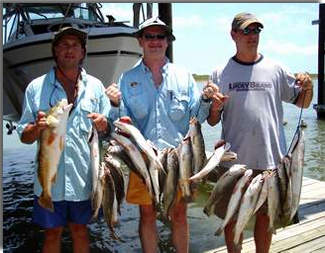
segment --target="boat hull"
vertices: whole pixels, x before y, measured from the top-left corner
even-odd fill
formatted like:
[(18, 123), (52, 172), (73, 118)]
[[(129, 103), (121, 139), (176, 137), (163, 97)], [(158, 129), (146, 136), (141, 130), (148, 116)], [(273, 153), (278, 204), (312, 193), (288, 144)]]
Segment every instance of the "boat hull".
[[(52, 33), (39, 35), (34, 38), (28, 38), (16, 41), (10, 45), (9, 43), (4, 46), (3, 53), (4, 70), (3, 77), (3, 111), (4, 119), (9, 120), (18, 121), (21, 115), (21, 111), (26, 87), (31, 80), (48, 72), (51, 67), (55, 65), (52, 55), (51, 48), (51, 43)], [(83, 65), (88, 73), (100, 79), (106, 87), (113, 82), (117, 82), (118, 78), (122, 72), (132, 67), (141, 57), (142, 51), (138, 44), (137, 39), (128, 31), (126, 32), (120, 31), (124, 29), (111, 28), (108, 32), (108, 28), (96, 28), (88, 32), (87, 55), (84, 61)]]

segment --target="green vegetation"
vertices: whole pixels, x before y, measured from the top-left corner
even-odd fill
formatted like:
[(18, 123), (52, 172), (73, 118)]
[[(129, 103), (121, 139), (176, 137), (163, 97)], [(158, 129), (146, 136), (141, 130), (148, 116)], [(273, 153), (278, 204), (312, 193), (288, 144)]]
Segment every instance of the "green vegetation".
[(209, 75), (203, 75), (193, 74), (193, 79), (194, 77), (195, 81), (199, 82), (203, 82), (208, 80), (209, 79)]
[[(195, 81), (199, 82), (203, 82), (208, 80), (209, 79), (209, 75), (205, 75), (193, 74), (193, 79), (194, 77)], [(318, 76), (318, 74), (312, 73), (314, 74), (310, 73), (308, 74), (310, 75), (312, 79), (316, 79)]]

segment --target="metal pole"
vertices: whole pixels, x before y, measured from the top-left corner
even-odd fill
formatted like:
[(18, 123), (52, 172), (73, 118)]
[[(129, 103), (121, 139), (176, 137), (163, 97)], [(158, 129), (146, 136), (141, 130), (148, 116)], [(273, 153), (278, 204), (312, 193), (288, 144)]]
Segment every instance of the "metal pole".
[(325, 70), (324, 69), (324, 57), (325, 35), (325, 4), (319, 4), (319, 36), (318, 57), (318, 104), (316, 107), (318, 119), (325, 119), (325, 92), (324, 85), (325, 87), (324, 74)]
[(134, 3), (133, 6), (133, 27), (137, 28), (139, 27), (140, 13), (140, 9), (142, 4), (140, 3)]
[[(172, 28), (172, 4), (170, 3), (158, 3), (158, 7), (159, 15), (160, 19), (164, 22), (171, 28)], [(173, 61), (173, 45), (171, 41), (170, 44), (168, 48), (167, 47), (166, 55), (172, 63)]]
[(148, 3), (146, 4), (147, 8), (147, 19), (151, 18), (152, 16), (152, 11), (153, 3)]

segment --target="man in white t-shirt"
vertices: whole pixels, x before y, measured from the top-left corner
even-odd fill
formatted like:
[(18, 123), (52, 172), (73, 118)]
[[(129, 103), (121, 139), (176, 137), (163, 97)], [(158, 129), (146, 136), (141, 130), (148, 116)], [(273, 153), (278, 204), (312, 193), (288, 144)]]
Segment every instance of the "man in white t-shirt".
[[(231, 30), (231, 35), (236, 45), (236, 54), (228, 62), (222, 70), (213, 72), (211, 79), (221, 89), (213, 97), (208, 123), (213, 126), (222, 119), (222, 138), (231, 144), (231, 148), (238, 156), (236, 163), (245, 164), (256, 172), (276, 168), (286, 152), (286, 144), (283, 126), (283, 114), (282, 101), (294, 104), (301, 108), (309, 107), (313, 94), (313, 86), (309, 75), (300, 73), (295, 76), (288, 72), (276, 63), (266, 58), (258, 52), (259, 37), (263, 27), (262, 23), (255, 15), (248, 13), (240, 13), (234, 17)], [(268, 229), (269, 219), (266, 213), (261, 211), (257, 213), (254, 234), (256, 246), (256, 252), (268, 252), (271, 244), (272, 234)], [(241, 252), (233, 243), (235, 222), (233, 219), (225, 228), (225, 236), (228, 252)], [(230, 166), (232, 162), (223, 165)]]

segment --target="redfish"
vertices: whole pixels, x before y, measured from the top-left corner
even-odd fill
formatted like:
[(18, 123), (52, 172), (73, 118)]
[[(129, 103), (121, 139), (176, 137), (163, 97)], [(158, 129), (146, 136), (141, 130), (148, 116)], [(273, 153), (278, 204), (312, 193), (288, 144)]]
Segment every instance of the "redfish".
[(50, 109), (51, 110), (47, 113), (46, 120), (48, 127), (41, 131), (38, 154), (38, 179), (40, 183), (42, 188), (42, 192), (39, 198), (38, 202), (42, 207), (54, 212), (54, 208), (52, 200), (51, 191), (52, 186), (56, 179), (57, 171), (60, 158), (64, 147), (66, 130), (69, 113), (73, 105), (74, 104), (68, 104), (67, 99), (63, 99)]

